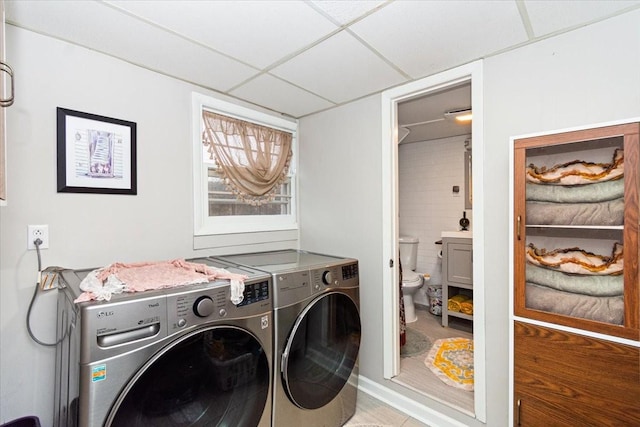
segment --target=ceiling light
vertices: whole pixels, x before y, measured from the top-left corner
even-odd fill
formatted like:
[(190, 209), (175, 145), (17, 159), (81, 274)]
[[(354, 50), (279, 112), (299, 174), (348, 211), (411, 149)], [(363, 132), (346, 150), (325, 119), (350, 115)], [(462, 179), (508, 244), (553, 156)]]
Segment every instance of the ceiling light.
[(449, 111), (444, 113), (445, 118), (450, 120), (454, 120), (458, 122), (470, 122), (472, 119), (472, 111), (469, 107), (464, 109), (460, 109)]

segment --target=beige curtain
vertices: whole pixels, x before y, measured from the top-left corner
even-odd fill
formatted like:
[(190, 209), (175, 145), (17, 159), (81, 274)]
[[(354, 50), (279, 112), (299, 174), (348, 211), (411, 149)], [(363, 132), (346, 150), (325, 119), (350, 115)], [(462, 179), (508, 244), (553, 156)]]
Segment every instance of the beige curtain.
[(208, 151), (211, 157), (215, 161), (228, 188), (241, 200), (252, 205), (260, 205), (273, 199), (274, 194), (286, 179), (291, 157), (292, 134), (272, 128), (225, 116), (206, 111), (203, 111), (203, 118), (204, 123), (203, 142), (208, 147)]

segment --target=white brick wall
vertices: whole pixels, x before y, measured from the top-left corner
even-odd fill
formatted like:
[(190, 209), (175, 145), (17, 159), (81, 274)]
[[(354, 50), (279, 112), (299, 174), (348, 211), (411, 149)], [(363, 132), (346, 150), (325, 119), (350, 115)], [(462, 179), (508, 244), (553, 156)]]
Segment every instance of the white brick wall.
[[(441, 240), (441, 231), (460, 230), (459, 222), (464, 210), (465, 185), (464, 172), (464, 141), (470, 136), (460, 136), (448, 138), (400, 145), (398, 150), (399, 174), (399, 231), (401, 235), (411, 235), (419, 238), (416, 272), (431, 274), (430, 284), (442, 284), (441, 260), (437, 257), (442, 245), (435, 245), (436, 241)], [(424, 289), (416, 294), (415, 301), (420, 304), (429, 304)], [(467, 215), (473, 228), (472, 211), (468, 210)], [(453, 186), (460, 186), (460, 191), (457, 195), (453, 193)]]

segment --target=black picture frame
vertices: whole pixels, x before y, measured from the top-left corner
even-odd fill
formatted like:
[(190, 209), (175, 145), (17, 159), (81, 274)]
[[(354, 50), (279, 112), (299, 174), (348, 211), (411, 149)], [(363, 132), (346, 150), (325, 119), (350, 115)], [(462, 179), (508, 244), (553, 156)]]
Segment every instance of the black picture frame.
[(137, 125), (133, 122), (57, 107), (57, 191), (64, 193), (92, 193), (137, 195), (136, 147)]

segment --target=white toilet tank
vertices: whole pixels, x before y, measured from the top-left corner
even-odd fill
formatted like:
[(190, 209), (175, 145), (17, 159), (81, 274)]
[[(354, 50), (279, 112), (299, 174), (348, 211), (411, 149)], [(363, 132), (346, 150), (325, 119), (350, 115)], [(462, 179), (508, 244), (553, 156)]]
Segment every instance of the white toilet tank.
[(419, 240), (417, 237), (409, 236), (399, 236), (399, 244), (400, 258), (403, 270), (410, 270), (414, 271), (416, 269), (417, 259), (417, 252)]

